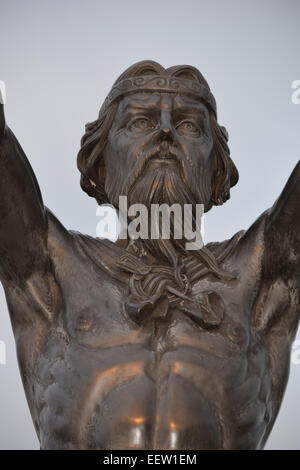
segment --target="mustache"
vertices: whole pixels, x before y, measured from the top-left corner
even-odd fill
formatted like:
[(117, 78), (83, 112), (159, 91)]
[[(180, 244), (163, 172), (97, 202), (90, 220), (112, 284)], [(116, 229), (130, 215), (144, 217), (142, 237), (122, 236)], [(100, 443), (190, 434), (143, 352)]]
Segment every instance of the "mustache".
[[(170, 144), (164, 142), (154, 146), (148, 150), (141, 153), (138, 158), (132, 170), (126, 179), (123, 185), (121, 195), (128, 195), (134, 185), (145, 169), (149, 161), (154, 158), (159, 157), (163, 158), (167, 156), (171, 156), (178, 164), (183, 177), (190, 185), (193, 180), (193, 164), (190, 158), (185, 156), (183, 153), (178, 150), (178, 148)], [(193, 189), (197, 189), (193, 187)]]

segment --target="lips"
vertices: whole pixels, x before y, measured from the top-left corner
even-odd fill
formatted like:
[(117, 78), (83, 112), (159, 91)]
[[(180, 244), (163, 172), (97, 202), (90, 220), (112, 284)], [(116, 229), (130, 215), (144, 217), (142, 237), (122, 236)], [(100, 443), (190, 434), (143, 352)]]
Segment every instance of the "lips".
[(154, 157), (151, 159), (149, 160), (154, 161), (163, 161), (161, 162), (170, 161), (177, 162), (177, 159), (170, 155), (166, 155), (164, 156), (160, 155), (156, 157)]
[(152, 156), (149, 160), (149, 162), (168, 163), (178, 163), (178, 158), (171, 154), (167, 152), (160, 152), (155, 155)]
[(160, 144), (153, 147), (148, 150), (140, 155), (139, 156), (131, 172), (128, 176), (123, 185), (121, 194), (129, 194), (133, 186), (138, 179), (143, 173), (149, 165), (150, 165), (166, 169), (167, 166), (172, 167), (181, 167), (183, 173), (186, 177), (186, 172), (185, 165), (181, 156), (176, 149), (169, 146), (169, 144), (165, 145)]

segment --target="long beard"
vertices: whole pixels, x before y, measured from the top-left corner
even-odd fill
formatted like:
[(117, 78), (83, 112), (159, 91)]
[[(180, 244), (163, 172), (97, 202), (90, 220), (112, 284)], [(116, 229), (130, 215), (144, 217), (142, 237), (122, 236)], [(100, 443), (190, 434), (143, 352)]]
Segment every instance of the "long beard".
[[(195, 209), (197, 204), (207, 204), (211, 193), (210, 179), (203, 171), (200, 184), (196, 185), (195, 175), (185, 160), (181, 159), (176, 149), (164, 147), (161, 155), (160, 148), (154, 148), (147, 152), (143, 158), (137, 161), (134, 170), (130, 173), (121, 190), (117, 188), (113, 181), (107, 181), (107, 187), (111, 200), (114, 193), (127, 197), (128, 208), (134, 204), (142, 204), (148, 209), (148, 235), (151, 234), (151, 229), (156, 228), (157, 239), (149, 237), (140, 241), (140, 245), (151, 253), (157, 261), (150, 264), (148, 273), (136, 275), (136, 261), (133, 269), (126, 257), (121, 261), (122, 269), (132, 274), (130, 281), (130, 295), (127, 302), (129, 310), (139, 317), (144, 312), (147, 317), (148, 307), (152, 312), (154, 304), (167, 297), (168, 301), (174, 307), (182, 304), (183, 298), (187, 302), (191, 302), (190, 307), (185, 303), (185, 312), (194, 307), (193, 300), (186, 296), (189, 296), (191, 284), (209, 272), (221, 279), (233, 279), (232, 275), (219, 268), (218, 263), (213, 254), (205, 247), (194, 251), (187, 251), (185, 247), (186, 241), (185, 230), (182, 230), (182, 237), (178, 239), (174, 235), (175, 229), (174, 218), (170, 218), (170, 238), (164, 238), (162, 230), (162, 226), (159, 219), (154, 218), (155, 227), (151, 227), (151, 209), (153, 204), (165, 204), (170, 207), (174, 204), (178, 204), (183, 212), (185, 204), (189, 204)], [(167, 160), (161, 164), (150, 162), (151, 157), (171, 155), (175, 157), (173, 162)], [(196, 210), (192, 214), (192, 230), (201, 230), (197, 225)]]
[[(183, 214), (185, 203), (193, 206), (192, 217), (192, 230), (198, 229), (196, 222), (196, 204), (206, 204), (210, 201), (211, 189), (211, 181), (209, 168), (203, 168), (200, 175), (197, 175), (190, 158), (181, 153), (178, 148), (165, 141), (144, 151), (137, 159), (132, 170), (122, 182), (120, 179), (122, 171), (119, 176), (115, 174), (107, 175), (105, 188), (110, 201), (117, 207), (119, 195), (127, 197), (128, 206), (135, 204), (142, 204), (147, 208), (149, 216), (148, 221), (148, 234), (151, 234), (151, 204), (165, 204), (170, 207), (175, 203), (180, 205)], [(153, 256), (170, 264), (177, 270), (180, 255), (185, 256), (195, 256), (200, 255), (199, 250), (187, 252), (185, 248), (187, 241), (182, 227), (182, 239), (174, 238), (174, 221), (171, 217), (170, 224), (170, 238), (168, 239), (162, 236), (162, 226), (156, 227), (159, 234), (158, 240), (150, 237), (143, 239), (142, 243), (150, 252)], [(152, 159), (158, 157), (173, 157), (172, 163), (167, 160), (160, 165), (153, 165)]]
[[(164, 260), (174, 266), (178, 265), (178, 255), (184, 255), (186, 251), (186, 242), (191, 241), (186, 239), (183, 223), (184, 204), (191, 204), (193, 208), (191, 226), (193, 230), (200, 230), (196, 223), (196, 207), (197, 201), (191, 185), (187, 185), (177, 166), (168, 167), (166, 163), (165, 165), (152, 168), (146, 167), (145, 172), (136, 182), (132, 187), (131, 191), (127, 194), (129, 206), (136, 203), (143, 204), (148, 210), (148, 230), (149, 238), (142, 241), (149, 252), (154, 256)], [(170, 238), (165, 238), (163, 230), (163, 222), (162, 217), (151, 217), (151, 208), (155, 205), (166, 204), (169, 208), (174, 204), (178, 204), (181, 209), (181, 218), (176, 220), (171, 212), (170, 220)], [(181, 238), (175, 238), (175, 224), (181, 224), (180, 231), (183, 233)], [(156, 233), (159, 238), (151, 238), (151, 233)]]

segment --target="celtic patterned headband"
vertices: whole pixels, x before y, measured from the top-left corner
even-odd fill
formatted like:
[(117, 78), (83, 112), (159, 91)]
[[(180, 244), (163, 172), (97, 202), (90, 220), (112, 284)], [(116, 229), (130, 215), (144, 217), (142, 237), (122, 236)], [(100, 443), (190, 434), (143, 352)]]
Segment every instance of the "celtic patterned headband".
[(105, 113), (111, 104), (124, 95), (135, 92), (159, 92), (176, 93), (189, 95), (204, 102), (211, 108), (217, 116), (216, 102), (214, 97), (208, 88), (204, 85), (192, 80), (179, 78), (175, 77), (154, 75), (148, 75), (125, 79), (113, 86), (113, 87), (101, 107), (100, 114)]

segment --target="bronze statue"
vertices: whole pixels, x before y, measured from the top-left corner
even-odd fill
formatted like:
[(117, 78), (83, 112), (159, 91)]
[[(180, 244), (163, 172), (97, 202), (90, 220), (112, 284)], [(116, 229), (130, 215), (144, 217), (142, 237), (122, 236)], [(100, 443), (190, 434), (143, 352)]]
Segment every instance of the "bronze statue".
[[(19, 365), (28, 403), (42, 449), (260, 449), (264, 447), (280, 407), (289, 374), (290, 350), (298, 325), (300, 274), (299, 228), (300, 167), (298, 163), (279, 198), (248, 230), (237, 233), (232, 239), (207, 245), (197, 250), (186, 251), (183, 239), (120, 239), (115, 243), (68, 231), (44, 205), (38, 185), (29, 163), (13, 133), (6, 125), (1, 104), (0, 127), (1, 203), (0, 270), (17, 346)], [(98, 120), (86, 126), (78, 157), (82, 188), (100, 204), (108, 202), (118, 209), (119, 195), (127, 196), (129, 204), (203, 204), (206, 211), (230, 198), (230, 188), (238, 182), (238, 172), (229, 155), (227, 130), (218, 124), (215, 100), (206, 81), (197, 69), (191, 66), (176, 66), (166, 69), (154, 61), (142, 61), (130, 67), (118, 78), (100, 110)]]

